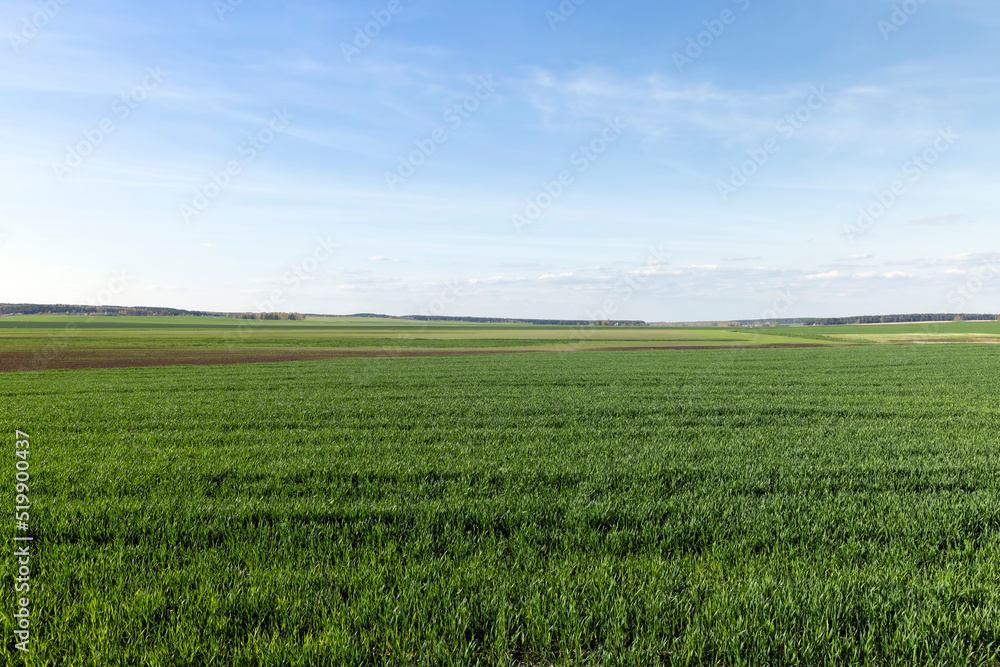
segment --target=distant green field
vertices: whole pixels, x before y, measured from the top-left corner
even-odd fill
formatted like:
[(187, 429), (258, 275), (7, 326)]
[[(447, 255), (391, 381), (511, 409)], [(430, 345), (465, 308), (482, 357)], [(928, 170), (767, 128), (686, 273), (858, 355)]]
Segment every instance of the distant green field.
[(112, 317), (18, 316), (0, 318), (0, 372), (15, 370), (43, 370), (64, 368), (281, 361), (350, 356), (394, 356), (398, 355), (485, 352), (565, 351), (601, 349), (834, 344), (857, 342), (818, 336), (814, 328), (762, 329), (571, 326), (429, 322), (366, 318), (316, 318), (303, 321), (249, 321), (203, 317)]
[(761, 345), (815, 343), (899, 342), (906, 340), (947, 340), (953, 338), (1000, 339), (1000, 322), (970, 322), (925, 324), (736, 328), (710, 327), (639, 327), (551, 326), (391, 320), (368, 318), (313, 318), (298, 322), (248, 321), (201, 317), (102, 317), (20, 316), (0, 318), (0, 350), (44, 345), (56, 338), (67, 346), (92, 347), (120, 345), (136, 346), (297, 347), (351, 347), (376, 348), (400, 345), (419, 347), (421, 341), (445, 341), (426, 344), (430, 347), (559, 347), (571, 344), (583, 348), (689, 343), (711, 345)]
[[(69, 370), (0, 374), (0, 414), (8, 444), (0, 485), (14, 489), (14, 428), (31, 434), (32, 652), (26, 657), (13, 651), (13, 593), (4, 596), (3, 664), (54, 665), (996, 665), (1000, 659), (1000, 373), (993, 345), (946, 345), (877, 345), (812, 348), (541, 354), (419, 358), (359, 358), (274, 364)], [(0, 575), (12, 591), (15, 560), (0, 556)]]
[(974, 322), (942, 322), (868, 325), (847, 325), (812, 327), (805, 327), (830, 335), (857, 334), (927, 334), (950, 333), (983, 333), (995, 335), (1000, 335), (1000, 321), (978, 321)]

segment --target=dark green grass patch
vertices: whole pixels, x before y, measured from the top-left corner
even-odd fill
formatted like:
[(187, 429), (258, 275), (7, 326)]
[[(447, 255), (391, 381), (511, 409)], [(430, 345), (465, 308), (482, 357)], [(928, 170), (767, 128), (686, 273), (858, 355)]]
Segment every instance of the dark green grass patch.
[[(10, 436), (0, 484), (13, 488), (13, 429), (32, 434), (33, 648), (26, 658), (11, 650), (13, 600), (3, 602), (4, 660), (33, 665), (404, 665), (619, 664), (642, 665), (996, 665), (1000, 651), (1000, 375), (991, 345), (918, 346), (902, 358), (895, 347), (561, 354), (409, 359), (353, 359), (269, 365), (61, 371), (0, 376), (0, 419)], [(0, 555), (0, 574), (11, 591), (14, 559)]]

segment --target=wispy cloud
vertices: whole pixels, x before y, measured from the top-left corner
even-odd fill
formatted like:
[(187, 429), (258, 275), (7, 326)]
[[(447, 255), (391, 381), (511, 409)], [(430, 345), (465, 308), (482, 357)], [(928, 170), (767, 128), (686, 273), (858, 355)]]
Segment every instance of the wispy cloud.
[(950, 225), (971, 221), (970, 217), (964, 214), (953, 214), (949, 215), (924, 216), (908, 220), (906, 224), (911, 225), (933, 226)]

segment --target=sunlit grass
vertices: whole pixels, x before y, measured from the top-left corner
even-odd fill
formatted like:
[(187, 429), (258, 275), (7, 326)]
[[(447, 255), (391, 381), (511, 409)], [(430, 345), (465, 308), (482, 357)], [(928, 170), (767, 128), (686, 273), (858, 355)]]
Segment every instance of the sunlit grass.
[[(354, 359), (273, 365), (45, 372), (0, 375), (0, 415), (6, 425), (32, 433), (35, 554), (33, 598), (37, 639), (26, 664), (90, 665), (531, 664), (832, 664), (995, 665), (1000, 643), (1000, 463), (998, 371), (989, 345), (896, 347), (566, 354), (418, 359)], [(0, 573), (9, 583), (14, 561), (3, 557)], [(13, 466), (4, 466), (1, 483), (10, 488)], [(3, 617), (2, 633), (12, 637), (11, 618)]]

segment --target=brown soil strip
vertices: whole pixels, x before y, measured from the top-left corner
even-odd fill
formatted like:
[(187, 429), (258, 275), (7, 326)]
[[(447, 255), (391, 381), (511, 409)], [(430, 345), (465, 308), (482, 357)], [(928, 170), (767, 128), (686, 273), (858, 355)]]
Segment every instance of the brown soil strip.
[(822, 344), (791, 344), (747, 346), (707, 345), (587, 348), (488, 350), (442, 349), (305, 349), (299, 348), (283, 350), (269, 349), (264, 350), (244, 349), (229, 351), (216, 349), (202, 350), (155, 348), (88, 348), (84, 347), (60, 348), (54, 346), (35, 350), (0, 351), (0, 372), (96, 368), (117, 368), (186, 365), (210, 365), (302, 361), (342, 358), (380, 358), (403, 357), (459, 356), (536, 353), (686, 350), (715, 350), (728, 349), (826, 347)]
[(943, 344), (954, 343), (1000, 343), (1000, 339), (992, 338), (948, 338), (946, 339), (901, 339), (887, 341), (891, 343)]
[(820, 343), (771, 343), (773, 344), (750, 345), (705, 345), (671, 346), (633, 347), (582, 348), (579, 351), (644, 351), (667, 350), (712, 350), (735, 349), (762, 349), (785, 348), (802, 348), (829, 347), (832, 345)]

